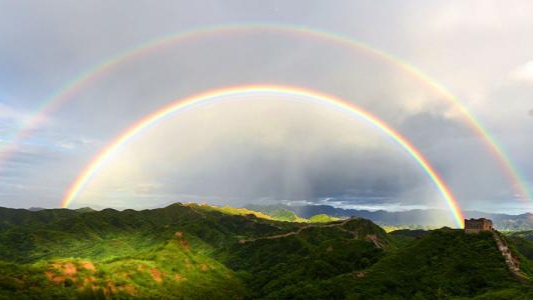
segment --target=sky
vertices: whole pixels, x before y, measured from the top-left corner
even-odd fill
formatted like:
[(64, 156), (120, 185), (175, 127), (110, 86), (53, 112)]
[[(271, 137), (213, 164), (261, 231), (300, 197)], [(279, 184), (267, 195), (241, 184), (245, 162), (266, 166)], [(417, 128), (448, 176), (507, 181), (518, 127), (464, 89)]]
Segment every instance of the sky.
[[(456, 107), (428, 84), (387, 60), (339, 42), (283, 30), (267, 31), (245, 25), (253, 24), (324, 31), (343, 36), (394, 57), (420, 71), (450, 92), (479, 120), (517, 168), (527, 188), (533, 190), (533, 44), (533, 19), (528, 15), (533, 9), (532, 1), (184, 1), (0, 1), (0, 207), (59, 207), (69, 187), (98, 153), (139, 120), (173, 102), (211, 90), (234, 86), (266, 84), (308, 89), (341, 98), (380, 118), (407, 138), (434, 167), (456, 197), (461, 209), (509, 213), (533, 212), (533, 200), (519, 195), (496, 157)], [(69, 207), (152, 208), (175, 202), (203, 202), (222, 205), (269, 204), (328, 204), (346, 208), (398, 210), (448, 207), (429, 177), (403, 148), (361, 119), (332, 109), (292, 100), (290, 96), (244, 95), (177, 113), (136, 136), (105, 163)], [(78, 78), (112, 58), (160, 38), (212, 27), (220, 28), (240, 24), (241, 31), (214, 31), (151, 49), (113, 66), (69, 92), (62, 103), (53, 109), (46, 104)]]

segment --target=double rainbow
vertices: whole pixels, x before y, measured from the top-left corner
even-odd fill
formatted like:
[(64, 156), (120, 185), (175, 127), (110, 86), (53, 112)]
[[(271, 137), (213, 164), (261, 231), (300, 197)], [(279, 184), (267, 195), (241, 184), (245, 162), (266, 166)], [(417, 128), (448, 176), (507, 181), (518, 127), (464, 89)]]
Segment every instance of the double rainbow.
[(483, 139), (489, 152), (495, 157), (521, 199), (533, 199), (521, 174), (510, 158), (503, 149), (476, 117), (448, 90), (429, 76), (413, 66), (388, 53), (347, 37), (332, 33), (308, 28), (289, 25), (267, 24), (238, 24), (203, 28), (162, 37), (126, 50), (113, 56), (80, 74), (79, 76), (68, 82), (60, 89), (48, 98), (44, 100), (34, 115), (25, 122), (20, 130), (14, 131), (3, 137), (4, 146), (0, 148), (0, 165), (15, 152), (20, 141), (27, 137), (47, 116), (56, 110), (84, 87), (111, 71), (115, 67), (133, 60), (152, 51), (168, 46), (183, 42), (216, 35), (241, 33), (272, 32), (282, 34), (288, 34), (301, 35), (329, 42), (365, 53), (399, 68), (407, 74), (425, 84), (456, 108), (462, 115), (472, 130)]
[(79, 196), (91, 181), (95, 177), (105, 164), (109, 160), (126, 144), (143, 132), (166, 118), (197, 106), (223, 100), (232, 97), (257, 94), (261, 95), (290, 96), (299, 100), (331, 107), (356, 117), (368, 123), (388, 136), (406, 151), (421, 167), (438, 189), (452, 213), (457, 226), (461, 227), (464, 218), (457, 202), (450, 190), (435, 170), (418, 150), (404, 137), (383, 121), (370, 113), (351, 103), (336, 97), (305, 89), (281, 86), (244, 86), (215, 90), (172, 102), (167, 106), (141, 119), (119, 136), (111, 143), (93, 160), (73, 183), (63, 199), (62, 207), (66, 208), (75, 198)]

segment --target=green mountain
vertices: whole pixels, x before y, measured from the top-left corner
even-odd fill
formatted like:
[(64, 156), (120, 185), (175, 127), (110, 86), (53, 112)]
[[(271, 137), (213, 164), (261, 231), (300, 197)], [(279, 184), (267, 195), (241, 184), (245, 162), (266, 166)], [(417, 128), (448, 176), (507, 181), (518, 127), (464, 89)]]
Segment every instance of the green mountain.
[(267, 215), (244, 209), (191, 204), (175, 204), (165, 208), (139, 211), (129, 210), (47, 210), (31, 211), (0, 208), (0, 299), (232, 299), (464, 299), (468, 298), (489, 299), (528, 299), (533, 293), (527, 276), (533, 273), (529, 248), (506, 237), (514, 257), (521, 262), (521, 282), (511, 274), (491, 234), (466, 235), (460, 230), (443, 229), (424, 232), (399, 231), (389, 234), (370, 221), (358, 218), (329, 222), (321, 215), (319, 223), (307, 223), (278, 221)]
[(0, 207), (0, 229), (6, 229), (14, 226), (16, 227), (21, 226), (32, 225), (45, 224), (59, 220), (63, 219), (67, 219), (74, 216), (78, 214), (78, 212), (73, 210), (63, 209), (57, 209), (43, 210), (33, 211), (22, 209), (12, 209)]
[(320, 214), (313, 216), (308, 220), (312, 223), (326, 223), (336, 221), (340, 219), (338, 218), (332, 217), (325, 214)]
[(308, 220), (303, 218), (301, 218), (294, 212), (290, 210), (281, 208), (277, 208), (277, 209), (268, 210), (264, 211), (264, 213), (274, 219), (279, 221), (294, 222), (308, 222)]

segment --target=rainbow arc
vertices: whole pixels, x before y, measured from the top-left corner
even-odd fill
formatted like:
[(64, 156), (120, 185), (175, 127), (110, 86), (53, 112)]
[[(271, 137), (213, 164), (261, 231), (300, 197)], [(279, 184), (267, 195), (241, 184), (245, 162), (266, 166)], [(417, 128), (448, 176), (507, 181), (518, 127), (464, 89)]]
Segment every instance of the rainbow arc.
[(48, 116), (64, 104), (82, 89), (110, 72), (119, 65), (124, 64), (158, 49), (211, 36), (236, 34), (241, 33), (255, 34), (265, 32), (303, 36), (316, 39), (361, 52), (388, 63), (402, 70), (408, 75), (429, 87), (443, 99), (452, 105), (462, 116), (471, 129), (484, 141), (486, 148), (498, 162), (511, 183), (512, 188), (516, 190), (518, 196), (524, 200), (533, 200), (527, 184), (519, 170), (504, 149), (473, 114), (447, 89), (422, 71), (393, 55), (356, 40), (337, 34), (309, 28), (289, 25), (269, 24), (233, 24), (195, 29), (177, 34), (164, 36), (121, 52), (88, 69), (68, 82), (61, 88), (42, 102), (32, 117), (25, 121), (20, 130), (13, 131), (2, 137), (4, 146), (0, 148), (0, 165), (16, 151), (20, 141), (28, 137), (34, 129), (40, 125)]
[(281, 86), (241, 86), (215, 90), (175, 101), (163, 108), (141, 119), (120, 135), (106, 147), (96, 157), (83, 171), (70, 186), (62, 201), (62, 207), (66, 208), (78, 197), (103, 167), (122, 147), (148, 129), (172, 115), (176, 115), (188, 109), (234, 97), (256, 94), (260, 95), (289, 96), (308, 102), (328, 106), (346, 113), (366, 122), (389, 137), (400, 146), (417, 162), (437, 188), (445, 201), (453, 216), (457, 226), (461, 227), (464, 218), (457, 201), (444, 181), (421, 153), (403, 136), (383, 121), (354, 104), (336, 97), (301, 88)]

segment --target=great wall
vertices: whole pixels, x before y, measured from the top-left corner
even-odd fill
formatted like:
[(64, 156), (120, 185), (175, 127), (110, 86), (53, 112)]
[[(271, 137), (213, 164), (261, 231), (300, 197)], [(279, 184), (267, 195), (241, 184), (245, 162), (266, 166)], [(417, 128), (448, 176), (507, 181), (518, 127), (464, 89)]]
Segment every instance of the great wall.
[(496, 243), (498, 249), (504, 258), (506, 264), (510, 273), (518, 280), (522, 282), (529, 282), (529, 278), (523, 274), (520, 270), (520, 261), (518, 258), (514, 257), (507, 243), (501, 233), (494, 228), (492, 221), (484, 218), (479, 219), (465, 219), (465, 225), (464, 229), (466, 234), (474, 234), (482, 232), (491, 232), (494, 239)]

